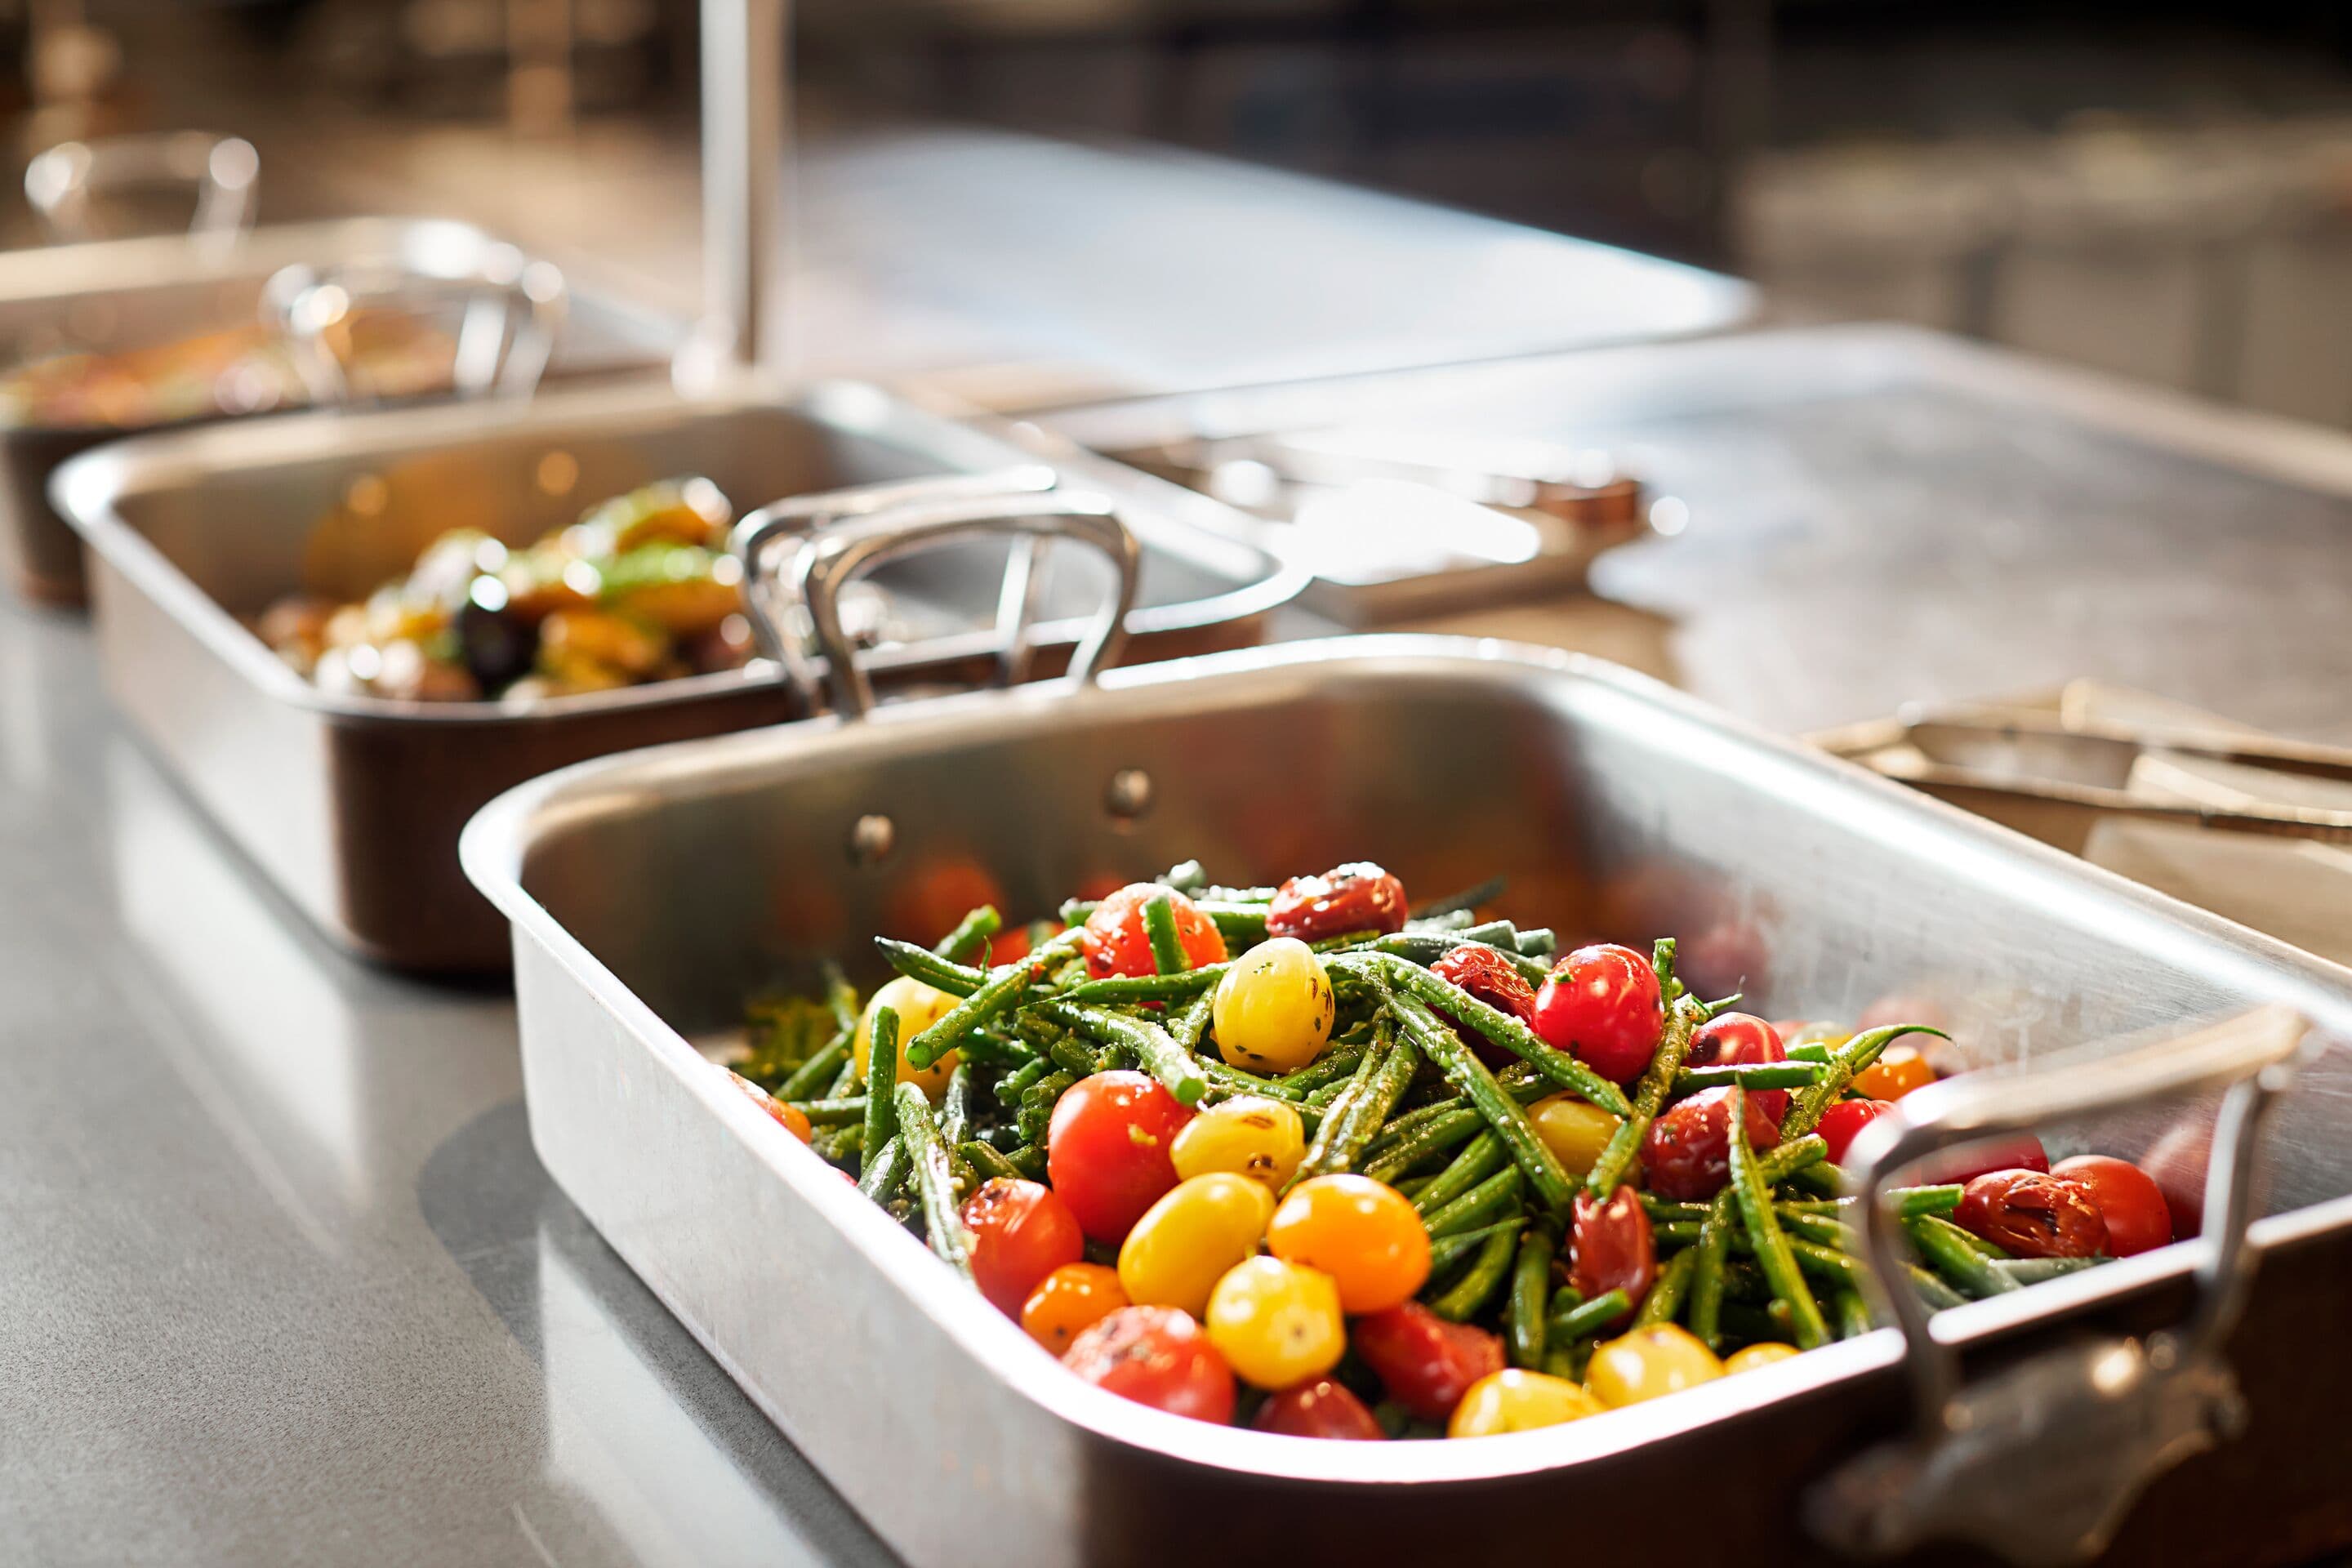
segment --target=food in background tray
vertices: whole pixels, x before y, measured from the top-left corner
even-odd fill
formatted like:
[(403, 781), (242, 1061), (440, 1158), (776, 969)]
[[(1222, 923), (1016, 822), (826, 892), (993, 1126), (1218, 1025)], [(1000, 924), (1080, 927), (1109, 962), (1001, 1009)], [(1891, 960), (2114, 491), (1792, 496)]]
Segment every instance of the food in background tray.
[(608, 689), (740, 667), (752, 654), (751, 632), (742, 611), (740, 563), (724, 547), (733, 509), (709, 479), (695, 478), (653, 483), (590, 509), (576, 521), (518, 549), (475, 530), (452, 530), (429, 545), (408, 573), (356, 604), (298, 595), (280, 601), (260, 617), (256, 631), (283, 659), (329, 690), (424, 700), (523, 700)]
[[(936, 948), (877, 942), (898, 975), (863, 1001), (836, 975), (825, 997), (756, 1004), (751, 1053), (732, 1069), (746, 1092), (912, 1229), (1079, 1376), (1163, 1410), (1285, 1434), (1341, 1438), (1490, 1435), (1575, 1420), (1762, 1365), (1872, 1327), (1855, 1210), (1836, 1169), (1862, 1128), (1937, 1075), (1916, 1046), (1934, 1027), (1765, 1021), (1684, 989), (1670, 939), (1647, 954), (1601, 942), (1556, 957), (1553, 933), (1477, 917), (1499, 883), (1411, 910), (1397, 878), (1364, 863), (1267, 888), (1217, 888), (1193, 865), (1061, 909), (1062, 920), (1004, 931), (994, 908), (975, 909)], [(2170, 1241), (2174, 1221), (2154, 1181), (2130, 1163), (2090, 1155), (2052, 1165), (2038, 1139), (2020, 1135), (1943, 1154), (1892, 1200), (1919, 1257), (1906, 1284), (1939, 1307), (2016, 1289)]]
[[(0, 377), (0, 423), (16, 426), (134, 428), (204, 417), (264, 412), (304, 405), (310, 397), (291, 353), (280, 334), (258, 323), (135, 349), (59, 353), (18, 366)], [(455, 344), (448, 333), (404, 311), (363, 310), (332, 328), (330, 344), (364, 393), (378, 397), (417, 396), (446, 387)]]

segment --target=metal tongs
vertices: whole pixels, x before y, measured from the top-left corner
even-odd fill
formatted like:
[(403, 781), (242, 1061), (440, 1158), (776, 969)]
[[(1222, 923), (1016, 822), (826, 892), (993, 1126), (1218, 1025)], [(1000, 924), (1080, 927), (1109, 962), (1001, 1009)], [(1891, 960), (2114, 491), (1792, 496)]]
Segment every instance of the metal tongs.
[(2078, 855), (2101, 819), (2123, 818), (2352, 846), (2352, 750), (2279, 740), (2172, 717), (2160, 706), (2092, 682), (2079, 682), (2047, 699), (1924, 709), (1812, 737), (1822, 748)]

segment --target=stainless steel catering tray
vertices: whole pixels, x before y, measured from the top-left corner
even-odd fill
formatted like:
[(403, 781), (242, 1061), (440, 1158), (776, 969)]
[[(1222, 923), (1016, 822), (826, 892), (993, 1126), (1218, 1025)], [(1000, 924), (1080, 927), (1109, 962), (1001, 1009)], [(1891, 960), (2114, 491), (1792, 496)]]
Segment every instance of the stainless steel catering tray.
[[(928, 475), (991, 473), (1036, 459), (1003, 439), (910, 409), (873, 389), (842, 384), (789, 395), (755, 385), (695, 399), (642, 384), (553, 392), (524, 404), (436, 405), (366, 415), (306, 414), (138, 438), (83, 455), (58, 473), (54, 498), (91, 547), (96, 637), (109, 689), (119, 707), (236, 840), (329, 932), (361, 953), (406, 968), (503, 969), (509, 950), (501, 923), (459, 874), (456, 838), (471, 812), (503, 789), (551, 768), (616, 750), (796, 718), (805, 708), (771, 666), (509, 707), (493, 703), (415, 703), (328, 694), (289, 668), (239, 622), (297, 587), (358, 596), (404, 570), (425, 542), (451, 526), (476, 525), (512, 543), (535, 537), (603, 498), (665, 476), (705, 475), (741, 508), (789, 496)], [(1255, 641), (1266, 614), (1295, 593), (1297, 580), (1260, 551), (1196, 525), (1220, 515), (1184, 492), (1078, 454), (1055, 460), (1066, 481), (1110, 495), (1144, 544), (1140, 603), (1127, 625), (1138, 647), (1175, 654)], [(1000, 647), (992, 622), (1003, 559), (982, 548), (919, 563), (887, 580), (906, 610), (907, 637), (872, 655), (877, 670), (896, 682), (987, 679)], [(1050, 674), (1078, 636), (1071, 605), (1093, 605), (1083, 579), (1048, 573), (1035, 636), (1040, 670)]]
[[(1189, 855), (1237, 879), (1376, 854), (1417, 888), (1464, 886), (1502, 867), (1515, 879), (1503, 911), (1577, 931), (1676, 932), (1701, 987), (1739, 985), (1760, 1010), (1852, 1016), (1891, 991), (1941, 1012), (1969, 1066), (2038, 1068), (2076, 1045), (2113, 1049), (2263, 1004), (2285, 1004), (2326, 1041), (2275, 1116), (2262, 1268), (2230, 1351), (2252, 1415), (2243, 1438), (2191, 1459), (2137, 1503), (2110, 1552), (2115, 1563), (2295, 1562), (2352, 1538), (2339, 1412), (2352, 1394), (2352, 1360), (2313, 1349), (2339, 1328), (2352, 1277), (2352, 1142), (2342, 1135), (2352, 976), (1835, 762), (1746, 729), (1645, 679), (1566, 654), (1448, 639), (1383, 637), (1285, 646), (1118, 671), (1062, 700), (1031, 689), (970, 695), (607, 759), (529, 784), (491, 805), (467, 831), (467, 870), (513, 923), (525, 1081), (534, 1143), (551, 1174), (653, 1289), (897, 1550), (921, 1564), (1488, 1561), (1540, 1561), (1571, 1540), (1578, 1561), (1693, 1563), (1810, 1563), (1841, 1560), (1798, 1524), (1817, 1478), (1902, 1423), (1904, 1339), (1888, 1330), (1628, 1412), (1540, 1432), (1463, 1444), (1313, 1444), (1197, 1426), (1080, 1385), (815, 1157), (753, 1115), (688, 1041), (733, 1024), (745, 995), (860, 952), (899, 893), (940, 863), (977, 858), (1024, 915), (1092, 875), (1139, 875)], [(1973, 1375), (2084, 1327), (2141, 1336), (2182, 1316), (2203, 1245), (2177, 1247), (1937, 1318)], [(1970, 1497), (2033, 1526), (2044, 1499), (2091, 1496), (2128, 1448), (2056, 1423), (2062, 1450)], [(2144, 1153), (2168, 1122), (2149, 1107), (2045, 1130), (2054, 1146)], [(2107, 1099), (2165, 1059), (2134, 1047), (2131, 1071), (2092, 1076)], [(2174, 1340), (2108, 1344), (2105, 1374)], [(856, 823), (893, 824), (896, 847), (877, 861)], [(2139, 1413), (2116, 1378), (2110, 1415)]]
[[(348, 260), (386, 258), (444, 276), (499, 243), (480, 229), (455, 220), (364, 217), (261, 227), (240, 237), (161, 236), (0, 252), (0, 363), (12, 363), (68, 349), (104, 350), (164, 343), (180, 337), (254, 322), (268, 280), (296, 262), (323, 267)], [(0, 565), (28, 598), (78, 604), (84, 595), (81, 546), (48, 503), (45, 489), (52, 470), (77, 452), (136, 432), (129, 427), (29, 426), (0, 426)], [(600, 376), (664, 365), (683, 339), (679, 326), (611, 300), (575, 292), (547, 370), (551, 380)]]

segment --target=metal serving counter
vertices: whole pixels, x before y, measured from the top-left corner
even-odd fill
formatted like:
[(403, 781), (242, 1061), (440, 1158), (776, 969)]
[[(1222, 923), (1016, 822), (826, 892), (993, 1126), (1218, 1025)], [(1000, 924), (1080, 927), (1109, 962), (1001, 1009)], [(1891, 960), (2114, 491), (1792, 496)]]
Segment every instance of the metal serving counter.
[[(509, 999), (395, 979), (339, 956), (204, 821), (106, 710), (84, 624), (0, 604), (0, 1539), (25, 1563), (593, 1563), (887, 1562), (879, 1545), (556, 1193), (530, 1152)], [(1881, 711), (1895, 695), (1969, 694), (2084, 670), (2167, 690), (2314, 738), (2352, 734), (2341, 620), (2352, 596), (2352, 442), (2017, 374), (2001, 361), (1917, 339), (1845, 354), (1846, 388), (1769, 407), (1661, 414), (1647, 426), (1645, 469), (1693, 507), (1689, 528), (1603, 562), (1601, 584), (1643, 607), (1516, 610), (1495, 630), (1608, 643), (1747, 716), (1791, 729)], [(1445, 374), (1456, 409), (1516, 407), (1560, 418), (1608, 395), (1601, 368), (1662, 366), (1706, 346)], [(2308, 1556), (2325, 1544), (2249, 1528), (2269, 1557)]]

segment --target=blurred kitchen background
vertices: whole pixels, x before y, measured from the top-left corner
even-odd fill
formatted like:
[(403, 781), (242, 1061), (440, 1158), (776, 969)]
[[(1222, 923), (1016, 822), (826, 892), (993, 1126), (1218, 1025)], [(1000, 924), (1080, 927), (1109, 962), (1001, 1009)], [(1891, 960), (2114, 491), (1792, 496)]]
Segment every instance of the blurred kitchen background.
[[(1040, 142), (1180, 148), (1333, 180), (1687, 261), (1761, 282), (1769, 315), (1915, 321), (2269, 411), (2352, 426), (2352, 4), (2258, 0), (2225, 6), (1893, 3), (1858, 0), (805, 0), (796, 9), (795, 113), (803, 156), (796, 309), (829, 324), (816, 358), (827, 367), (920, 336), (898, 359), (964, 363), (1002, 353), (945, 306), (928, 322), (873, 303), (865, 282), (928, 244), (866, 199), (894, 185), (909, 203), (994, 202), (1007, 225), (1089, 244), (1086, 203), (1023, 210), (1009, 196)], [(263, 148), (265, 218), (321, 211), (457, 209), (529, 240), (585, 250), (657, 304), (694, 307), (695, 8), (688, 0), (0, 0), (0, 73), (20, 126), (18, 158), (63, 136), (184, 124), (247, 134)], [(906, 154), (908, 126), (969, 132)], [(1066, 298), (1033, 300), (1041, 324), (1076, 307)], [(1110, 186), (1136, 165), (1103, 163)], [(1116, 266), (1089, 286), (1118, 289)]]

